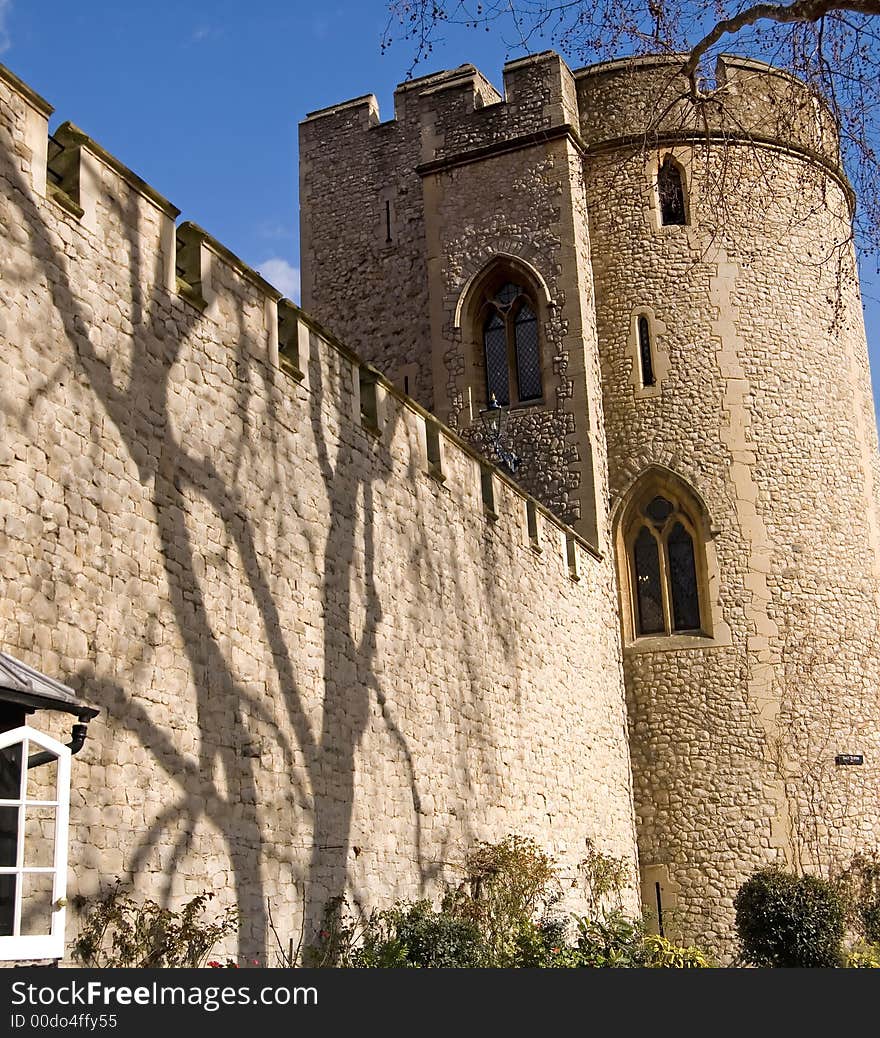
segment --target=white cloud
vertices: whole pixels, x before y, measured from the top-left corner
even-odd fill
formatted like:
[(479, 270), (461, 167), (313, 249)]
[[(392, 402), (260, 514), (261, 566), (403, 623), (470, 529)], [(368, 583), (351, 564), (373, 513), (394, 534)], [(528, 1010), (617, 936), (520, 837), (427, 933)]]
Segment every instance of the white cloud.
[(7, 23), (12, 7), (12, 0), (0, 0), (0, 53), (6, 52), (11, 46), (11, 40)]
[(260, 264), (257, 269), (261, 275), (288, 298), (298, 303), (300, 295), (300, 269), (292, 265), (282, 258), (274, 257), (267, 260)]

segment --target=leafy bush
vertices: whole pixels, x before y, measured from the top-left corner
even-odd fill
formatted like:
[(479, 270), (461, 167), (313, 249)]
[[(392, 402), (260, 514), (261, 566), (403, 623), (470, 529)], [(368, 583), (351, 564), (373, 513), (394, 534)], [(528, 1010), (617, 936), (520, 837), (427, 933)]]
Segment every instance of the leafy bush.
[(542, 945), (540, 926), (561, 898), (562, 891), (554, 859), (543, 851), (533, 840), (510, 834), (496, 844), (481, 842), (464, 860), (465, 881), (443, 899), (442, 910), (453, 917), (467, 921), (480, 933), (484, 947), (486, 966), (502, 968), (519, 965), (523, 957), (531, 959)]
[(880, 968), (880, 947), (865, 944), (861, 944), (850, 950), (847, 956), (845, 964), (847, 968)]
[(679, 947), (660, 935), (646, 933), (643, 922), (615, 912), (600, 918), (584, 917), (578, 920), (578, 935), (575, 947), (580, 961), (576, 965), (595, 968), (710, 968), (713, 963), (696, 947)]
[(84, 909), (84, 924), (74, 944), (74, 953), (86, 967), (126, 968), (201, 967), (218, 941), (235, 932), (237, 925), (237, 911), (227, 907), (214, 922), (199, 918), (215, 895), (211, 892), (198, 895), (185, 904), (179, 912), (174, 912), (148, 899), (140, 903), (125, 895), (118, 880), (115, 887), (102, 897), (82, 902)]
[(660, 936), (646, 934), (642, 921), (627, 918), (619, 911), (607, 912), (601, 907), (606, 899), (619, 899), (628, 877), (627, 863), (598, 852), (590, 843), (582, 875), (591, 884), (588, 890), (589, 915), (573, 920), (555, 913), (563, 891), (555, 862), (531, 840), (511, 835), (496, 844), (482, 843), (464, 860), (464, 880), (444, 896), (438, 911), (426, 900), (403, 902), (363, 919), (352, 916), (342, 898), (329, 903), (317, 944), (306, 957), (309, 965), (378, 968), (490, 967), (495, 968), (705, 968), (711, 964), (697, 948), (679, 948)]
[(472, 968), (482, 965), (485, 957), (480, 933), (474, 924), (443, 911), (435, 912), (427, 899), (408, 904), (402, 903), (374, 916), (365, 936), (363, 946), (354, 954), (354, 965), (365, 968)]
[(741, 886), (735, 898), (736, 928), (741, 944), (743, 961), (758, 966), (787, 967), (838, 967), (842, 961), (841, 944), (844, 932), (845, 907), (837, 891), (826, 881), (814, 876), (797, 876), (776, 868), (767, 868), (757, 872)]
[(869, 945), (880, 945), (880, 854), (874, 852), (856, 854), (848, 866), (838, 876), (835, 885), (847, 908), (847, 925)]

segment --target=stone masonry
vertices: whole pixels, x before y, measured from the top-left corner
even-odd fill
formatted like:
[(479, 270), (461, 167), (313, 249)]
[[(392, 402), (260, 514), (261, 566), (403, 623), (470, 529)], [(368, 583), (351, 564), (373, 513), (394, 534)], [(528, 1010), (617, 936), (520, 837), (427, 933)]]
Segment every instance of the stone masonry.
[[(101, 712), (73, 766), (69, 897), (93, 895), (123, 877), (142, 895), (173, 904), (207, 890), (241, 910), (240, 954), (271, 963), (267, 905), (282, 939), (313, 930), (328, 899), (342, 894), (366, 908), (437, 891), (475, 841), (516, 833), (534, 837), (573, 879), (588, 841), (636, 866), (636, 848), (614, 559), (568, 527), (401, 391), (197, 226), (176, 223), (178, 210), (85, 134), (66, 123), (47, 141), (50, 106), (6, 69), (0, 73), (0, 277), (3, 396), (0, 645), (72, 685)], [(382, 340), (398, 363), (417, 366), (416, 400), (431, 406), (431, 367), (424, 364), (431, 301), (422, 269), (409, 279), (422, 324), (398, 324), (390, 290), (364, 300), (360, 330), (346, 329), (347, 343), (374, 358)], [(570, 417), (597, 376), (576, 351), (564, 362), (582, 384), (561, 398)], [(419, 237), (407, 200), (395, 196), (393, 219), (407, 243)], [(595, 332), (590, 310), (582, 325), (559, 325), (560, 346)], [(388, 251), (388, 276), (403, 279), (413, 256)], [(572, 187), (571, 155), (563, 141), (554, 174)], [(562, 457), (571, 452), (570, 427), (546, 432)], [(627, 908), (638, 907), (635, 881), (626, 892)], [(353, 165), (348, 191), (365, 190)]]
[[(622, 642), (644, 906), (662, 911), (667, 930), (727, 954), (732, 950), (732, 899), (741, 880), (768, 862), (827, 874), (858, 851), (877, 849), (880, 820), (880, 614), (877, 436), (850, 223), (852, 193), (839, 167), (835, 130), (824, 106), (791, 77), (754, 62), (725, 56), (706, 98), (692, 100), (678, 58), (625, 60), (571, 72), (556, 54), (546, 53), (505, 65), (503, 96), (471, 65), (406, 83), (396, 93), (394, 119), (381, 123), (374, 97), (361, 98), (311, 114), (300, 127), (304, 305), (395, 380), (414, 378), (416, 398), (472, 440), (486, 399), (482, 338), (471, 300), (491, 264), (529, 279), (540, 307), (544, 398), (510, 413), (514, 447), (524, 460), (521, 481), (616, 565), (616, 606)], [(652, 488), (687, 499), (697, 536), (702, 628), (699, 632), (638, 637), (626, 528), (641, 493)], [(659, 215), (658, 168), (667, 157), (679, 169), (687, 205), (685, 223), (664, 225)], [(640, 316), (651, 330), (655, 383), (642, 384), (638, 341)], [(863, 754), (862, 767), (840, 767), (838, 754)]]

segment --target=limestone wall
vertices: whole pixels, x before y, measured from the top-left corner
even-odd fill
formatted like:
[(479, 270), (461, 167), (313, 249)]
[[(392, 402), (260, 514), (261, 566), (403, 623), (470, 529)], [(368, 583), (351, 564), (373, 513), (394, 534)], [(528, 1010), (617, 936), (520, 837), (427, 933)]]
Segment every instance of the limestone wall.
[[(505, 65), (503, 99), (473, 66), (464, 66), (398, 87), (394, 120), (379, 124), (374, 99), (364, 98), (312, 114), (300, 127), (304, 303), (401, 385), (407, 377), (417, 398), (471, 442), (484, 447), (478, 413), (487, 406), (481, 325), (469, 315), (470, 292), (493, 259), (510, 260), (534, 293), (540, 322), (543, 398), (510, 411), (510, 446), (522, 461), (517, 481), (598, 546), (605, 533), (604, 453), (587, 228), (577, 133), (576, 83), (558, 55), (545, 53)], [(589, 415), (590, 439), (577, 426), (581, 415)], [(377, 337), (372, 329), (388, 325), (388, 333)]]
[[(50, 109), (6, 72), (0, 80), (2, 130), (0, 373), (3, 396), (0, 643), (13, 654), (70, 683), (102, 711), (73, 767), (70, 894), (92, 895), (118, 877), (132, 876), (138, 892), (173, 902), (210, 889), (242, 910), (242, 953), (263, 960), (267, 953), (267, 899), (283, 939), (315, 924), (327, 897), (344, 892), (365, 906), (433, 891), (473, 842), (515, 832), (533, 836), (573, 875), (587, 839), (634, 864), (635, 843), (613, 566), (495, 471), (493, 514), (488, 514), (478, 457), (200, 229), (175, 225), (176, 209), (73, 126), (60, 133), (63, 150), (46, 185), (46, 122)], [(401, 343), (388, 302), (372, 333)], [(527, 537), (526, 509), (532, 510), (538, 541)]]
[[(654, 468), (683, 477), (702, 499), (714, 627), (711, 638), (630, 638), (624, 648), (641, 861), (649, 906), (656, 881), (684, 931), (714, 947), (731, 949), (732, 896), (745, 875), (769, 861), (822, 872), (877, 843), (880, 821), (878, 624), (877, 447), (864, 329), (848, 228), (848, 204), (839, 180), (792, 154), (732, 145), (723, 150), (678, 144), (672, 151), (686, 172), (691, 227), (658, 226), (653, 186), (659, 152), (610, 151), (589, 161), (587, 171), (612, 497), (620, 510), (636, 478)], [(655, 391), (640, 391), (632, 333), (634, 314), (650, 312), (662, 367)], [(841, 753), (864, 754), (864, 767), (839, 767), (834, 758)]]
[[(505, 66), (503, 100), (471, 65), (411, 85), (390, 124), (350, 123), (358, 101), (318, 115), (303, 126), (309, 177), (322, 146), (332, 160), (304, 198), (304, 227), (325, 226), (321, 196), (332, 193), (354, 253), (337, 250), (337, 226), (331, 221), (303, 263), (351, 290), (358, 311), (389, 295), (409, 316), (414, 356), (432, 357), (432, 407), (464, 432), (480, 406), (479, 344), (462, 316), (469, 286), (492, 256), (507, 255), (529, 263), (547, 287), (543, 334), (554, 357), (548, 379), (554, 405), (511, 416), (520, 426), (526, 485), (584, 528), (588, 487), (595, 487), (596, 544), (616, 546), (620, 563), (619, 599), (645, 906), (654, 909), (659, 885), (666, 929), (726, 954), (733, 949), (733, 896), (744, 877), (769, 862), (825, 872), (878, 840), (878, 589), (880, 472), (865, 338), (849, 229), (851, 191), (840, 169), (835, 131), (826, 107), (793, 77), (748, 60), (725, 55), (695, 105), (678, 57), (627, 59), (570, 72), (556, 55), (544, 54)], [(619, 523), (640, 477), (654, 473), (658, 486), (690, 487), (704, 571), (704, 633), (638, 639)], [(374, 183), (405, 183), (420, 259), (400, 277), (351, 237), (364, 201), (336, 171), (350, 160)], [(687, 201), (687, 226), (660, 225), (657, 168), (667, 153), (680, 165)], [(639, 371), (638, 316), (649, 320), (657, 385), (643, 385)], [(397, 365), (398, 347), (380, 342), (376, 362)], [(862, 767), (838, 767), (836, 756), (862, 753)], [(347, 279), (342, 256), (374, 280)], [(329, 310), (343, 313), (342, 296), (327, 296)], [(430, 325), (419, 324), (426, 290)], [(414, 205), (419, 177), (425, 204)]]

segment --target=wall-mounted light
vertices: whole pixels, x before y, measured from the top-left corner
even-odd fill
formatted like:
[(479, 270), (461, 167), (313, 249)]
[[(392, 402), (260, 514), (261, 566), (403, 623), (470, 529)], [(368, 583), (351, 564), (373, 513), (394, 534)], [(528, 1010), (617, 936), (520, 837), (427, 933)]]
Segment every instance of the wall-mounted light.
[(505, 468), (512, 474), (516, 473), (520, 464), (520, 458), (508, 447), (507, 442), (508, 410), (499, 404), (494, 392), (486, 409), (480, 412), (480, 418), (483, 424), (484, 432), (495, 456), (499, 461), (501, 467)]

